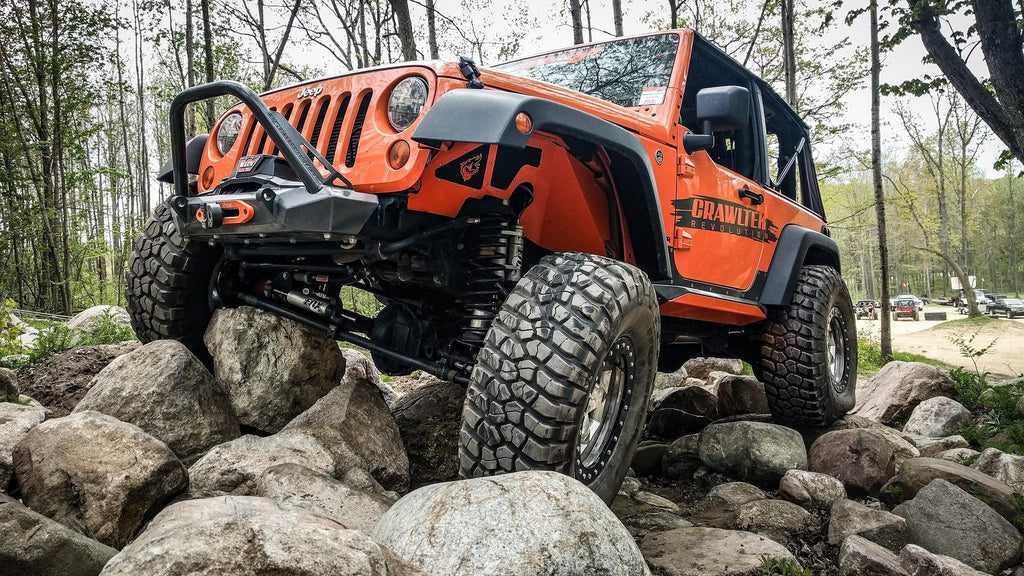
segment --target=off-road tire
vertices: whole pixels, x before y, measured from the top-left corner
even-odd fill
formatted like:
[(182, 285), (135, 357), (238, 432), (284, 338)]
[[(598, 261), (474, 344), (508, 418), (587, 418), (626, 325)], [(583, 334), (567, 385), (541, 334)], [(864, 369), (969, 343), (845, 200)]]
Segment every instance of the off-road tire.
[(186, 242), (175, 226), (168, 205), (160, 204), (135, 242), (126, 274), (126, 299), (132, 327), (142, 343), (163, 339), (170, 339), (180, 341), (201, 359), (208, 360), (208, 353), (203, 342), (203, 337), (211, 316), (209, 300), (210, 280), (219, 256), (219, 250), (194, 242)]
[[(628, 470), (643, 426), (658, 361), (660, 322), (657, 299), (649, 279), (638, 268), (607, 258), (581, 253), (559, 253), (545, 257), (518, 282), (493, 321), (473, 369), (464, 405), (460, 444), (460, 473), (463, 478), (493, 475), (524, 470), (553, 470), (576, 477), (610, 503)], [(598, 460), (588, 467), (580, 457), (580, 431), (591, 394), (606, 360), (622, 361), (624, 386), (613, 410), (617, 417), (603, 420), (612, 423), (607, 443), (594, 444), (602, 449), (592, 452)]]
[[(829, 266), (803, 266), (799, 274), (789, 307), (772, 308), (761, 335), (760, 373), (764, 382), (770, 410), (777, 421), (795, 426), (827, 426), (854, 407), (857, 358), (856, 327), (852, 303), (848, 289), (837, 271)], [(839, 331), (845, 336), (841, 343), (845, 366), (842, 376), (835, 385), (830, 371), (827, 345), (830, 315), (834, 309)]]

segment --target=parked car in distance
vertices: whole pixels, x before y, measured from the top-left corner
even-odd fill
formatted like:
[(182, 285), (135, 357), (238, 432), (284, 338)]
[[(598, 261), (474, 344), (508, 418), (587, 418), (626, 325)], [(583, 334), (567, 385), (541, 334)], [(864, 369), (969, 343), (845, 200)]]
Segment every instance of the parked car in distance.
[(869, 299), (859, 300), (856, 305), (855, 315), (857, 319), (867, 318), (873, 320), (878, 319), (878, 310), (881, 306), (877, 301)]
[(920, 298), (914, 295), (908, 294), (904, 294), (902, 295), (898, 295), (894, 298), (893, 302), (898, 300), (905, 299), (913, 300), (918, 311), (923, 311), (924, 301)]
[(1002, 297), (994, 300), (987, 308), (987, 313), (991, 315), (1002, 315), (1009, 319), (1016, 317), (1024, 317), (1024, 301), (1014, 298)]
[[(980, 309), (988, 306), (991, 302), (990, 298), (983, 289), (974, 289), (975, 299)], [(967, 298), (962, 290), (953, 298), (952, 303), (959, 308), (966, 308), (967, 304)]]
[(910, 318), (915, 321), (919, 320), (919, 311), (917, 307), (917, 303), (912, 298), (897, 298), (894, 302), (893, 317), (892, 315), (893, 320), (897, 320), (901, 318)]

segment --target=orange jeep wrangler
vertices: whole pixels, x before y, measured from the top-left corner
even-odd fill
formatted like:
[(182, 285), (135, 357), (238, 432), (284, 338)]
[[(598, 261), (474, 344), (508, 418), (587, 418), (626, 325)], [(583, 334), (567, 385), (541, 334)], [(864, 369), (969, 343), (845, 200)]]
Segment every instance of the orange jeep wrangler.
[[(140, 340), (175, 338), (204, 356), (203, 335), (214, 308), (246, 305), (289, 318), (370, 351), (380, 370), (391, 375), (421, 370), (467, 386), (459, 455), (465, 478), (535, 468), (569, 473), (610, 501), (626, 474), (642, 430), (656, 371), (673, 371), (698, 354), (745, 359), (764, 383), (773, 415), (783, 423), (826, 426), (853, 407), (857, 357), (854, 311), (840, 272), (839, 252), (827, 229), (805, 124), (769, 86), (690, 30), (676, 30), (579, 46), (479, 69), (467, 58), (456, 63), (409, 63), (362, 70), (257, 95), (237, 82), (216, 82), (187, 89), (171, 105), (172, 158), (159, 176), (175, 188), (135, 243), (127, 285), (128, 308)], [(224, 94), (239, 98), (208, 134), (186, 142), (183, 115), (186, 105)], [(339, 291), (357, 285), (385, 305), (373, 318), (342, 307)]]

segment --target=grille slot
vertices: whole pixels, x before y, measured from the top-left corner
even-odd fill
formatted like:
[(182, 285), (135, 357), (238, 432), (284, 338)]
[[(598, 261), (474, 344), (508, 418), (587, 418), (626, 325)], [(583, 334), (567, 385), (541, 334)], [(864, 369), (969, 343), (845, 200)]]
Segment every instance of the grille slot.
[[(294, 106), (289, 104), (284, 109), (283, 116), (286, 121), (290, 120), (291, 115), (294, 110)], [(279, 151), (275, 143), (272, 148), (270, 152), (271, 155), (278, 155)]]
[(352, 133), (350, 137), (345, 162), (346, 167), (353, 167), (355, 162), (362, 130), (372, 94), (371, 92), (367, 92), (361, 100), (354, 123)]
[(302, 104), (297, 123), (296, 124), (296, 130), (301, 134), (305, 124), (311, 103), (310, 101), (307, 101)]
[[(250, 154), (254, 155), (263, 153), (268, 139), (268, 135), (262, 125), (258, 125), (255, 133), (260, 135), (257, 141), (258, 142), (256, 148), (250, 151)], [(270, 112), (276, 111), (276, 107), (271, 107)]]
[(337, 145), (345, 115), (351, 99), (350, 95), (346, 94), (340, 102), (335, 120), (332, 127), (326, 150), (324, 154), (325, 158), (333, 164), (335, 163), (335, 156), (337, 149)]
[(330, 96), (326, 96), (321, 99), (317, 115), (315, 119), (310, 139), (310, 142), (315, 149), (317, 147), (323, 123), (325, 119), (331, 100)]

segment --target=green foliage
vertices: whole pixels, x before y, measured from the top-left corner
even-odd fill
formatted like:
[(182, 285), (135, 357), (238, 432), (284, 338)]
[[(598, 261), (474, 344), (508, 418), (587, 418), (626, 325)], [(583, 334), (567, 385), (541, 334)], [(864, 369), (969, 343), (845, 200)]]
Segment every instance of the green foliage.
[[(865, 372), (874, 372), (880, 369), (884, 364), (879, 343), (875, 340), (864, 338), (858, 338), (858, 371)], [(919, 362), (942, 367), (946, 366), (943, 362), (917, 354), (897, 351), (893, 351), (893, 359), (908, 362)]]
[(1024, 396), (1024, 380), (994, 386), (988, 383), (988, 373), (971, 372), (958, 367), (951, 370), (950, 375), (954, 382), (956, 399), (974, 414), (973, 422), (959, 429), (958, 432), (973, 448), (981, 450), (992, 446), (1007, 453), (1024, 454), (1024, 419), (1017, 409), (1017, 405)]
[(782, 559), (765, 555), (760, 556), (762, 564), (762, 568), (761, 572), (762, 576), (814, 576), (813, 572), (809, 569), (801, 568), (797, 562), (791, 559)]
[(31, 363), (37, 363), (56, 353), (74, 346), (86, 346), (106, 344), (114, 344), (135, 339), (135, 334), (130, 327), (119, 324), (108, 312), (96, 317), (92, 332), (70, 330), (66, 324), (56, 324), (41, 331), (34, 347), (27, 351)]
[[(994, 339), (985, 346), (974, 345), (974, 341), (980, 332), (975, 332), (969, 336), (964, 336), (958, 333), (955, 333), (949, 336), (949, 340), (958, 348), (960, 355), (972, 361), (975, 368), (975, 373), (979, 372), (977, 360), (989, 351), (997, 342), (998, 338)], [(964, 319), (973, 324), (982, 324), (996, 320), (987, 318), (973, 319)], [(954, 322), (965, 322), (962, 320)]]
[(11, 323), (10, 310), (14, 303), (9, 300), (0, 300), (0, 357), (17, 354), (21, 352), (21, 348), (17, 339), (19, 335), (19, 330)]

